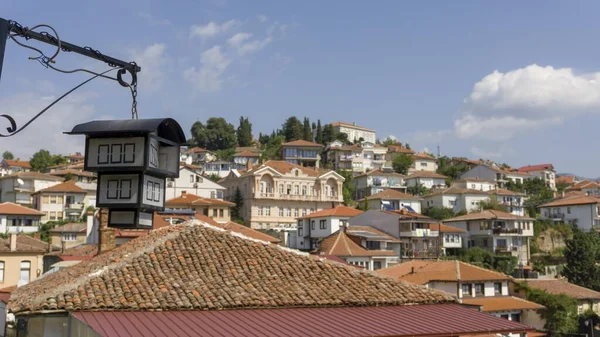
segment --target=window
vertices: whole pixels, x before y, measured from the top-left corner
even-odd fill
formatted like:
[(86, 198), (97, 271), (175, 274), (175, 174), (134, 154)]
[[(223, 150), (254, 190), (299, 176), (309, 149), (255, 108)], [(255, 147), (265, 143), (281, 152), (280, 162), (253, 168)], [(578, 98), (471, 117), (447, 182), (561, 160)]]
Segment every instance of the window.
[(307, 187), (308, 186), (304, 185), (302, 187), (302, 195), (306, 195), (307, 193)]
[(480, 296), (484, 294), (484, 284), (482, 283), (479, 283), (475, 284), (475, 294), (476, 296)]
[(502, 293), (502, 283), (498, 282), (495, 282), (494, 285), (494, 291), (495, 295), (501, 295)]
[(315, 222), (313, 219), (311, 222), (311, 230), (315, 230), (316, 229), (315, 226)]
[(219, 217), (222, 217), (220, 218), (224, 217), (224, 209), (219, 209)]
[(427, 167), (427, 163), (425, 162), (421, 162), (420, 165), (422, 167)]
[(299, 208), (295, 208), (294, 211), (294, 217), (297, 217), (295, 218), (299, 217)]
[(283, 195), (284, 187), (284, 185), (282, 184), (277, 185), (279, 186), (279, 194), (282, 195)]
[(43, 200), (42, 203), (45, 204), (49, 204), (50, 202), (50, 197), (48, 195), (44, 195), (42, 199)]
[(63, 241), (76, 241), (77, 237), (75, 233), (65, 233), (67, 234), (63, 234)]
[(456, 204), (456, 200), (449, 200), (449, 204), (452, 206), (455, 206)]
[(298, 185), (294, 185), (294, 195), (299, 195), (299, 187)]
[(215, 199), (216, 193), (215, 191), (211, 191), (210, 194), (211, 199)]
[(571, 207), (567, 207), (567, 213), (570, 214), (571, 214)]
[(56, 204), (57, 202), (57, 196), (53, 195), (51, 196), (50, 197), (50, 203), (52, 204)]
[(284, 210), (281, 206), (279, 209), (279, 216), (282, 217), (284, 216)]
[(302, 209), (302, 215), (303, 217), (307, 215), (307, 210), (306, 209)]
[(290, 195), (291, 193), (291, 184), (288, 184), (287, 187), (287, 194)]
[(4, 273), (5, 265), (4, 261), (0, 261), (0, 282), (4, 282)]
[(474, 189), (476, 188), (476, 185), (475, 184), (471, 184), (471, 188)]
[(303, 236), (303, 227), (301, 226), (299, 226), (297, 230), (298, 235), (299, 237)]
[(488, 247), (488, 243), (487, 239), (483, 239), (483, 245), (484, 247)]
[(213, 217), (217, 217), (217, 209), (213, 209), (212, 211), (212, 215)]
[(258, 209), (258, 215), (261, 216), (263, 215), (263, 206), (259, 206)]
[(320, 229), (327, 229), (326, 220), (320, 220)]
[(507, 320), (509, 319), (509, 314), (502, 314), (500, 317)]
[(461, 285), (462, 291), (462, 296), (465, 297), (470, 297), (472, 293), (472, 288), (471, 284), (463, 284)]
[(489, 230), (490, 228), (490, 224), (486, 221), (481, 221), (480, 224), (480, 230)]
[(266, 206), (264, 209), (264, 215), (266, 216), (270, 216), (271, 214), (271, 208), (270, 206)]
[(521, 315), (519, 314), (512, 314), (511, 317), (511, 321), (520, 322), (521, 322)]
[(287, 217), (291, 217), (291, 208), (287, 208), (286, 211), (286, 215)]
[(196, 182), (195, 181), (194, 175), (190, 175), (190, 183)]
[(29, 261), (22, 261), (20, 264), (20, 280), (26, 281), (30, 281), (31, 267), (31, 262)]

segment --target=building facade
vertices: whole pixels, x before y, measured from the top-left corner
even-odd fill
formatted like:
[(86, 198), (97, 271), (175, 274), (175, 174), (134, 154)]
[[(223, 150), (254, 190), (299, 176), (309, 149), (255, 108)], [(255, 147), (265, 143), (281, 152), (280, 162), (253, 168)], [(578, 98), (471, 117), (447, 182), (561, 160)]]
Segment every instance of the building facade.
[(29, 161), (22, 161), (18, 159), (12, 160), (3, 159), (0, 163), (0, 176), (4, 176), (19, 172), (31, 172), (31, 167)]
[(167, 178), (166, 183), (165, 200), (169, 200), (181, 195), (184, 192), (191, 195), (194, 195), (206, 198), (223, 199), (223, 193), (225, 188), (203, 175), (184, 166), (180, 168), (180, 173), (178, 178)]
[(73, 247), (79, 246), (87, 243), (87, 222), (81, 222), (77, 223), (69, 223), (59, 226), (54, 227), (49, 231), (50, 237), (50, 243), (54, 246), (59, 247), (64, 250)]
[(358, 141), (363, 140), (372, 143), (376, 143), (376, 131), (371, 129), (356, 125), (356, 123), (335, 122), (331, 124), (336, 132), (343, 133), (347, 135), (350, 142)]
[(40, 240), (23, 234), (18, 235), (13, 233), (5, 239), (0, 238), (0, 288), (18, 285), (20, 286), (28, 283), (34, 280), (41, 275), (43, 268), (43, 256), (50, 249), (57, 249)]
[(453, 187), (448, 188), (432, 190), (429, 194), (421, 196), (423, 209), (430, 207), (445, 208), (451, 209), (455, 213), (464, 212), (468, 213), (478, 211), (480, 208), (480, 203), (489, 200), (489, 196), (488, 192), (472, 189)]
[[(367, 197), (366, 198), (366, 204), (369, 210), (391, 210), (389, 211), (406, 209), (412, 212), (421, 213), (421, 199), (412, 195), (401, 192), (394, 189), (386, 189), (378, 193)], [(358, 202), (365, 203), (364, 199)]]
[(516, 183), (523, 183), (524, 180), (532, 178), (532, 175), (526, 172), (522, 172), (515, 170), (502, 169), (496, 166), (484, 164), (481, 164), (474, 167), (470, 170), (461, 175), (461, 179), (473, 178), (477, 178), (488, 181), (494, 182), (497, 188), (505, 188), (508, 181), (512, 181)]
[(0, 203), (0, 234), (15, 233), (34, 233), (39, 231), (40, 221), (45, 214), (39, 211), (13, 203), (8, 202)]
[(593, 195), (587, 195), (579, 196), (575, 196), (560, 198), (550, 202), (538, 206), (542, 219), (549, 219), (561, 223), (568, 223), (576, 226), (584, 231), (588, 231), (600, 228), (600, 197)]
[(305, 216), (298, 218), (296, 230), (290, 232), (287, 246), (291, 248), (310, 251), (318, 247), (318, 243), (324, 238), (348, 226), (348, 220), (363, 212), (354, 208), (340, 205), (334, 208), (324, 209)]
[(412, 156), (414, 161), (412, 165), (409, 169), (409, 174), (414, 172), (421, 171), (436, 172), (438, 168), (437, 159), (434, 157), (426, 153), (413, 153)]
[(0, 177), (0, 202), (10, 202), (15, 203), (29, 207), (33, 207), (33, 199), (32, 194), (38, 191), (58, 184), (62, 182), (63, 178), (51, 175), (34, 172), (20, 172)]
[(319, 168), (321, 157), (321, 152), (324, 145), (303, 140), (295, 140), (297, 141), (288, 142), (281, 144), (282, 152), (282, 157), (284, 161), (303, 166), (315, 168)]
[(553, 191), (556, 191), (556, 172), (552, 164), (541, 164), (537, 165), (530, 165), (521, 167), (517, 170), (520, 172), (527, 173), (534, 177), (538, 177), (544, 181), (547, 187)]
[(165, 207), (174, 210), (190, 210), (210, 218), (219, 223), (227, 223), (231, 221), (231, 207), (235, 206), (235, 204), (224, 200), (207, 198), (189, 194), (185, 191), (182, 191), (180, 196), (170, 199), (165, 202)]
[(416, 171), (404, 178), (405, 183), (407, 187), (422, 185), (427, 189), (438, 188), (446, 187), (446, 180), (448, 177), (435, 172), (427, 171)]
[(359, 200), (379, 193), (386, 189), (393, 189), (397, 191), (405, 193), (407, 188), (404, 184), (404, 176), (395, 172), (391, 171), (374, 170), (357, 176), (353, 178), (353, 182), (355, 189), (355, 194), (354, 199)]
[(343, 201), (342, 189), (343, 177), (333, 171), (318, 171), (314, 169), (297, 165), (283, 161), (269, 161), (239, 175), (234, 171), (219, 183), (226, 188), (225, 199), (232, 201), (238, 187), (243, 199), (243, 205), (241, 210), (241, 215), (245, 223), (253, 228), (265, 229), (280, 228), (296, 228), (296, 219), (321, 210), (335, 207)]
[[(40, 221), (43, 223), (50, 221), (61, 221), (65, 220), (72, 221), (77, 221), (85, 216), (87, 206), (95, 206), (96, 190), (89, 191), (79, 186), (75, 180), (70, 180), (38, 191), (33, 194), (33, 207), (45, 214)], [(91, 200), (94, 204), (89, 204)]]

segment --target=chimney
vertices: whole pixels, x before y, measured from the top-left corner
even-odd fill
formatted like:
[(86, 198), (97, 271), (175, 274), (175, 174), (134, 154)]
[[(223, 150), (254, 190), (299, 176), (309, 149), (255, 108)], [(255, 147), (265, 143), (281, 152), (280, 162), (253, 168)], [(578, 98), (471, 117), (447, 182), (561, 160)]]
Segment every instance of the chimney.
[(106, 225), (102, 225), (99, 230), (99, 237), (98, 254), (101, 254), (111, 250), (116, 247), (115, 234), (115, 228), (107, 227)]
[(411, 267), (411, 274), (414, 274), (415, 270), (414, 271), (414, 267)]
[(10, 251), (13, 252), (17, 250), (17, 234), (15, 233), (11, 233), (10, 236)]
[(61, 253), (64, 253), (66, 249), (66, 243), (63, 239), (63, 241), (61, 241)]

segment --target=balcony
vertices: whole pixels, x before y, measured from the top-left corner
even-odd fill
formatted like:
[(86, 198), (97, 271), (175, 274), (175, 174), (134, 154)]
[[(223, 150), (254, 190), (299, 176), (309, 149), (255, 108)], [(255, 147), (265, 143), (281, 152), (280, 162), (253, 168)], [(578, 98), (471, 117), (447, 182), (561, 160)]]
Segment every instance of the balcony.
[(563, 213), (554, 213), (550, 214), (549, 218), (555, 220), (564, 220), (565, 218), (565, 214)]
[(37, 226), (7, 226), (7, 233), (24, 233), (26, 234), (31, 233), (35, 233), (39, 231), (39, 227)]
[(523, 230), (520, 228), (506, 228), (500, 227), (498, 228), (494, 228), (493, 230), (493, 234), (499, 235), (508, 234), (521, 235), (523, 234)]
[(78, 210), (82, 210), (84, 207), (85, 206), (81, 203), (68, 203), (70, 204), (65, 204), (64, 208), (67, 209)]
[(350, 155), (341, 155), (340, 157), (339, 155), (339, 160), (342, 161), (352, 161), (354, 158), (354, 156)]
[(513, 201), (502, 201), (501, 204), (505, 206), (517, 207), (521, 207), (523, 206), (521, 202)]
[(409, 231), (401, 231), (400, 233), (400, 237), (418, 237), (423, 238), (434, 237), (438, 237), (439, 235), (439, 231), (433, 231), (429, 229), (419, 228)]
[(498, 254), (511, 254), (518, 252), (518, 248), (520, 247), (514, 246), (497, 246), (495, 250), (495, 253)]

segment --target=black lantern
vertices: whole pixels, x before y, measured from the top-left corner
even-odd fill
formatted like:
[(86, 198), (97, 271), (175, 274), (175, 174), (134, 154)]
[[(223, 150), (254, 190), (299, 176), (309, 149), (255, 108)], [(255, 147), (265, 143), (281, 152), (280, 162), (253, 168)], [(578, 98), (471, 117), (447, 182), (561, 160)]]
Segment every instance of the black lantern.
[(82, 134), (86, 135), (84, 170), (98, 173), (97, 206), (109, 209), (108, 226), (122, 228), (152, 228), (153, 211), (160, 211), (164, 209), (165, 197), (165, 178), (177, 178), (179, 174), (180, 146), (186, 142), (185, 136), (179, 124), (171, 118), (158, 118), (160, 119), (94, 121), (77, 125), (68, 134), (77, 135)]

